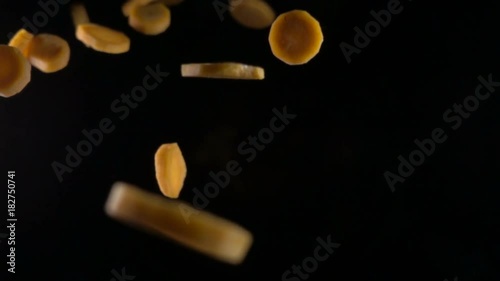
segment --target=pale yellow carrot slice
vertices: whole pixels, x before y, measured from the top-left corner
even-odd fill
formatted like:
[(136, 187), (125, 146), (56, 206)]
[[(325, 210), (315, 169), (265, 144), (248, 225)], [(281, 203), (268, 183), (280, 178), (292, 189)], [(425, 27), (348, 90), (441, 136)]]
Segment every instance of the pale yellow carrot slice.
[(130, 48), (130, 38), (122, 32), (97, 24), (90, 22), (85, 6), (82, 3), (78, 2), (72, 5), (72, 15), (76, 30), (76, 37), (88, 47), (100, 52), (112, 54), (120, 54), (128, 52)]
[(129, 19), (129, 24), (133, 29), (146, 35), (157, 35), (162, 33), (166, 31), (169, 27), (171, 23), (171, 14), (169, 8), (162, 3), (158, 2), (154, 2), (144, 5), (137, 5), (132, 8), (130, 12)]
[(24, 29), (20, 29), (11, 39), (8, 44), (9, 46), (18, 48), (25, 57), (28, 57), (27, 53), (29, 45), (34, 37), (34, 35), (26, 30)]
[(87, 46), (97, 51), (112, 54), (119, 54), (128, 52), (130, 48), (130, 40), (128, 36), (121, 32), (96, 24), (90, 24), (82, 24), (77, 27), (76, 37)]
[(51, 73), (59, 71), (63, 69), (68, 65), (70, 58), (70, 47), (66, 40), (56, 35), (46, 34), (39, 34), (34, 37), (28, 51), (28, 58), (31, 64), (36, 68), (45, 73)]
[(0, 96), (7, 98), (11, 97), (21, 92), (31, 80), (31, 66), (27, 59), (18, 48), (5, 45), (0, 45)]
[(253, 242), (253, 236), (249, 231), (234, 223), (205, 211), (198, 210), (183, 202), (166, 198), (144, 191), (139, 188), (126, 183), (114, 183), (105, 206), (105, 210), (108, 216), (128, 225), (162, 236), (220, 261), (235, 265), (243, 262)]
[(136, 6), (140, 6), (148, 4), (154, 1), (155, 0), (127, 0), (122, 6), (122, 12), (125, 17), (129, 17), (132, 11)]
[(265, 70), (261, 67), (248, 65), (246, 64), (231, 62), (225, 62), (223, 63), (205, 63), (183, 64), (181, 67), (181, 71), (182, 77), (197, 77), (202, 78), (225, 79), (256, 80), (263, 80), (265, 77)]
[(155, 155), (155, 159), (156, 177), (162, 193), (166, 196), (172, 198), (178, 198), (183, 187), (187, 173), (187, 169), (185, 161), (179, 146), (177, 143), (171, 143), (167, 144), (164, 144), (160, 146)]
[(270, 29), (269, 40), (272, 52), (277, 58), (290, 65), (299, 65), (307, 63), (319, 53), (324, 39), (321, 27), (318, 21), (307, 12), (302, 10), (294, 10), (282, 14), (275, 20)]
[(270, 27), (276, 18), (276, 14), (272, 7), (266, 2), (262, 0), (233, 0), (235, 3), (230, 10), (231, 17), (240, 24), (248, 28), (255, 29), (264, 29)]
[(85, 24), (90, 23), (90, 21), (86, 8), (82, 2), (76, 2), (72, 4), (71, 9), (71, 13), (73, 21), (74, 26), (77, 27), (81, 24)]

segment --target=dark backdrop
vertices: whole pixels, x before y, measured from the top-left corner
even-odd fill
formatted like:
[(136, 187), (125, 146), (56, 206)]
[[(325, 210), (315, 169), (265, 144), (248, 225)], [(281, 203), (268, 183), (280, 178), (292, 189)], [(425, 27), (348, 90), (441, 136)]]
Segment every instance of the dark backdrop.
[[(190, 0), (172, 9), (172, 25), (166, 33), (152, 38), (133, 32), (120, 12), (121, 1), (86, 1), (92, 21), (125, 31), (133, 42), (129, 54), (109, 55), (92, 51), (76, 40), (67, 5), (38, 32), (54, 33), (68, 39), (72, 49), (71, 64), (63, 72), (47, 75), (33, 69), (32, 82), (18, 97), (0, 100), (2, 178), (8, 170), (16, 170), (16, 242), (16, 274), (1, 280), (113, 280), (113, 270), (135, 276), (135, 280), (282, 280), (283, 273), (313, 254), (319, 236), (342, 245), (307, 278), (311, 280), (475, 280), (498, 280), (500, 259), (498, 189), (499, 99), (494, 92), (454, 131), (442, 114), (475, 92), (479, 75), (499, 81), (498, 1), (444, 4), (418, 0), (402, 2), (404, 9), (348, 64), (339, 46), (342, 41), (353, 45), (355, 26), (362, 28), (372, 19), (370, 11), (384, 9), (389, 1), (272, 1), (278, 13), (298, 8), (307, 10), (320, 21), (326, 38), (319, 55), (307, 65), (290, 67), (272, 56), (267, 39), (268, 31), (252, 31), (237, 25), (226, 12), (222, 23), (211, 2)], [(194, 188), (201, 189), (210, 180), (209, 171), (221, 171), (231, 159), (241, 162), (243, 170), (205, 209), (235, 221), (252, 231), (256, 240), (245, 262), (238, 267), (220, 263), (176, 244), (136, 230), (107, 218), (102, 208), (114, 181), (127, 181), (159, 194), (154, 174), (153, 155), (160, 143), (179, 142), (188, 164), (188, 177), (180, 199), (191, 202)], [(179, 75), (181, 62), (239, 61), (266, 67), (265, 81), (238, 81), (183, 79)], [(83, 139), (82, 130), (93, 130), (108, 116), (117, 127), (81, 164), (59, 182), (51, 166), (54, 161), (64, 163), (66, 145), (74, 147)], [(434, 128), (443, 128), (449, 138), (392, 192), (383, 175), (387, 170), (397, 174), (399, 154), (405, 158), (417, 148), (413, 140), (430, 138)], [(142, 83), (146, 66), (157, 66), (171, 75), (121, 122), (109, 107), (113, 101)], [(275, 108), (285, 108), (297, 117), (249, 164), (238, 151), (238, 145), (267, 126)], [(23, 26), (22, 17), (31, 18), (41, 7), (34, 1), (1, 1), (0, 6), (0, 40), (6, 44), (8, 34)], [(4, 238), (0, 246), (5, 273), (7, 244)]]

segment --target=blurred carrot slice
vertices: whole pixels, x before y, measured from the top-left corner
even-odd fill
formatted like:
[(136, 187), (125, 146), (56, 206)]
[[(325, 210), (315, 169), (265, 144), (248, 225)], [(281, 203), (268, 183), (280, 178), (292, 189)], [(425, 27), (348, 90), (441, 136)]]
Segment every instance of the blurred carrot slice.
[(26, 57), (21, 52), (19, 49), (11, 46), (4, 45), (0, 45), (0, 96), (7, 98), (11, 97), (21, 92), (31, 80), (31, 66)]
[(240, 24), (248, 28), (255, 29), (264, 29), (270, 27), (276, 18), (276, 14), (272, 7), (266, 2), (262, 0), (234, 0), (231, 2), (239, 2), (234, 5), (230, 11), (231, 16)]
[(139, 188), (126, 183), (117, 182), (113, 185), (104, 209), (108, 216), (123, 223), (169, 239), (220, 261), (235, 265), (243, 262), (253, 242), (253, 235), (247, 230), (237, 224), (205, 211), (196, 209), (189, 205), (178, 200), (168, 199), (158, 195), (144, 191)]
[(79, 2), (76, 2), (72, 4), (71, 9), (71, 13), (73, 21), (74, 26), (76, 27), (81, 24), (85, 24), (90, 23), (90, 21), (86, 8), (83, 3)]
[(150, 3), (154, 1), (155, 0), (127, 0), (122, 6), (122, 12), (125, 17), (129, 17), (133, 9), (137, 7), (138, 6), (142, 6)]

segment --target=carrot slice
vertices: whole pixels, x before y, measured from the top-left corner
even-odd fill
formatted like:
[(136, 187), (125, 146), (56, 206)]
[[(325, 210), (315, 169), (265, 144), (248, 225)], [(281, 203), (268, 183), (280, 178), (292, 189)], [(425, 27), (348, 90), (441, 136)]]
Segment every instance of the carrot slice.
[(76, 33), (76, 37), (87, 46), (92, 48), (97, 51), (112, 54), (119, 54), (128, 52), (130, 48), (130, 40), (128, 36), (121, 32), (96, 24), (88, 23), (90, 24), (82, 24), (78, 25)]
[(138, 6), (140, 6), (148, 4), (154, 1), (155, 0), (127, 0), (122, 6), (122, 12), (125, 17), (129, 17), (133, 9), (134, 9)]
[(261, 80), (265, 78), (265, 70), (261, 67), (248, 65), (246, 64), (230, 62), (226, 62), (224, 63), (205, 63), (183, 64), (181, 67), (181, 73), (183, 77), (197, 77), (202, 78), (225, 79), (256, 80)]
[(155, 159), (156, 177), (160, 187), (161, 192), (166, 196), (172, 198), (178, 198), (183, 187), (187, 172), (186, 164), (179, 146), (176, 142), (169, 144), (164, 144), (160, 146), (155, 155)]
[(269, 41), (272, 52), (277, 58), (290, 65), (299, 65), (307, 63), (319, 53), (324, 39), (321, 27), (318, 21), (307, 12), (302, 10), (294, 10), (289, 12), (284, 13), (277, 17), (271, 27), (269, 37)]
[(130, 48), (130, 40), (128, 36), (122, 32), (97, 24), (90, 22), (85, 6), (81, 2), (73, 3), (71, 7), (73, 20), (76, 30), (76, 37), (88, 47), (100, 52), (112, 54), (120, 54), (128, 52)]
[(126, 183), (114, 183), (105, 206), (105, 210), (108, 216), (123, 223), (169, 239), (220, 261), (235, 265), (242, 263), (246, 256), (253, 242), (253, 235), (247, 230), (237, 224), (205, 211), (195, 209), (189, 205), (178, 200), (169, 199), (144, 191), (139, 188)]
[(31, 64), (36, 68), (45, 73), (51, 73), (59, 71), (63, 69), (68, 65), (70, 57), (70, 47), (66, 40), (56, 35), (46, 34), (39, 34), (34, 37), (28, 51), (28, 58)]
[(21, 92), (31, 80), (31, 66), (27, 59), (18, 48), (5, 45), (0, 45), (0, 96), (7, 98), (11, 97)]
[(129, 21), (129, 25), (137, 31), (142, 33), (146, 35), (157, 35), (162, 33), (167, 30), (171, 23), (171, 14), (169, 8), (162, 3), (158, 2), (154, 2), (149, 4), (143, 5), (137, 5), (130, 10)]
[(262, 0), (233, 0), (233, 2), (239, 1), (237, 5), (236, 3), (230, 11), (231, 16), (240, 24), (248, 28), (255, 29), (264, 29), (270, 27), (276, 18), (276, 14), (272, 7), (266, 2)]
[(30, 44), (34, 36), (33, 34), (24, 29), (20, 29), (11, 39), (8, 44), (9, 46), (18, 48), (21, 51), (25, 57), (28, 57), (27, 51)]
[(85, 24), (90, 23), (90, 21), (86, 8), (83, 3), (79, 2), (76, 2), (72, 4), (71, 9), (71, 13), (73, 21), (74, 26), (76, 27), (81, 24)]

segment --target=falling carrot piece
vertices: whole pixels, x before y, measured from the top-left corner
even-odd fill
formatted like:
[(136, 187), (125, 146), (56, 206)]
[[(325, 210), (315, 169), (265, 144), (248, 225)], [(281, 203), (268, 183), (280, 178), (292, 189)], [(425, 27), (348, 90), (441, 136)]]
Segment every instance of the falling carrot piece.
[(139, 188), (126, 183), (114, 183), (105, 206), (105, 210), (108, 216), (125, 224), (162, 236), (220, 261), (235, 265), (243, 262), (253, 242), (253, 235), (247, 230), (232, 222), (205, 211), (198, 210), (191, 206), (178, 200), (172, 200), (144, 191)]
[(64, 69), (68, 65), (70, 58), (70, 47), (66, 40), (56, 35), (46, 34), (39, 34), (34, 37), (28, 49), (28, 58), (31, 64), (36, 68), (45, 73), (52, 73)]
[(76, 37), (88, 47), (100, 52), (112, 54), (120, 54), (128, 52), (130, 48), (130, 38), (125, 34), (116, 30), (96, 24), (90, 22), (85, 6), (81, 3), (74, 3), (72, 6), (72, 15), (76, 30)]
[(76, 34), (77, 38), (87, 46), (97, 51), (112, 54), (120, 54), (128, 52), (130, 48), (130, 40), (125, 34), (103, 26), (96, 24), (83, 24), (78, 26)]
[(157, 35), (162, 33), (167, 30), (171, 23), (171, 14), (169, 8), (162, 3), (158, 2), (155, 2), (144, 5), (136, 5), (131, 9), (129, 17), (129, 25), (137, 31), (142, 33), (146, 35)]
[(155, 155), (155, 159), (156, 177), (160, 187), (161, 192), (166, 196), (170, 198), (178, 198), (183, 187), (187, 172), (187, 169), (185, 161), (179, 146), (176, 142), (169, 144), (164, 144), (160, 146)]
[(269, 37), (269, 42), (273, 53), (277, 58), (290, 65), (299, 65), (307, 63), (318, 54), (324, 39), (321, 27), (318, 21), (307, 12), (302, 10), (295, 10), (280, 14), (271, 26)]
[(71, 9), (71, 13), (73, 21), (74, 26), (78, 28), (78, 25), (90, 23), (90, 21), (86, 8), (83, 3), (79, 2), (76, 2), (72, 4)]
[(265, 70), (261, 67), (248, 65), (240, 63), (228, 62), (224, 63), (205, 63), (183, 64), (181, 67), (181, 73), (183, 77), (213, 78), (216, 79), (229, 79), (252, 80), (263, 80), (265, 77)]
[(127, 0), (122, 6), (122, 12), (125, 17), (129, 17), (132, 11), (136, 6), (140, 6), (148, 4), (154, 1), (155, 0)]
[(25, 57), (28, 57), (27, 51), (30, 44), (34, 36), (33, 34), (24, 29), (20, 29), (11, 39), (8, 44), (9, 46), (18, 48), (22, 53)]
[(239, 4), (232, 5), (232, 9), (230, 9), (230, 13), (233, 18), (240, 24), (248, 28), (255, 29), (263, 29), (267, 28), (272, 25), (273, 22), (276, 18), (276, 14), (272, 7), (266, 2), (262, 0), (233, 0), (233, 2), (239, 1)]
[(11, 97), (21, 92), (31, 80), (31, 65), (27, 59), (18, 48), (5, 45), (0, 45), (0, 96), (7, 98)]
[(137, 3), (134, 1), (126, 1), (122, 6), (122, 14), (126, 17), (128, 17), (130, 15), (131, 11)]

